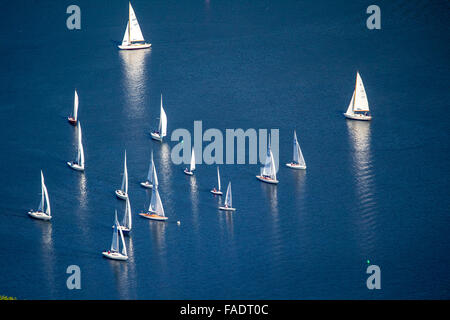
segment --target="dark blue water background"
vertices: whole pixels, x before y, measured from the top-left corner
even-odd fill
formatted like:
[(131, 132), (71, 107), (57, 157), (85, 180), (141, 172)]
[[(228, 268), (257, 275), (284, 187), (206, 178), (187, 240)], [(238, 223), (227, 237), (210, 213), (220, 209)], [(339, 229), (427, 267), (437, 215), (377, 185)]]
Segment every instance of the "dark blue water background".
[[(449, 5), (443, 1), (380, 1), (382, 30), (367, 30), (365, 9), (374, 1), (133, 1), (133, 5), (147, 41), (153, 44), (151, 51), (121, 52), (116, 47), (123, 37), (127, 16), (127, 1), (75, 1), (81, 7), (81, 31), (69, 31), (66, 27), (68, 1), (21, 1), (5, 4), (0, 13), (0, 136), (1, 163), (0, 244), (0, 293), (24, 299), (295, 299), (450, 298), (449, 173)], [(193, 179), (183, 175), (184, 165), (172, 165), (169, 153), (175, 142), (155, 143), (147, 132), (156, 126), (161, 91), (169, 121), (169, 133), (179, 127), (192, 131), (194, 120), (202, 120), (205, 128), (276, 128), (280, 130), (280, 161), (283, 165), (292, 158), (292, 131), (296, 129), (308, 167), (306, 172), (297, 172), (281, 166), (278, 186), (265, 185), (254, 179), (260, 165), (221, 165), (223, 185), (232, 180), (235, 214), (218, 212), (219, 201), (208, 192), (216, 183), (215, 166), (199, 165)], [(124, 203), (116, 199), (113, 191), (120, 186), (124, 148), (127, 149), (134, 228), (126, 242), (130, 258), (126, 264), (102, 259), (101, 252), (109, 247), (114, 209), (122, 216)], [(161, 196), (169, 219), (167, 223), (150, 222), (136, 215), (148, 206), (151, 193), (138, 186), (145, 177), (152, 147), (159, 176)], [(350, 100), (357, 70), (362, 74), (374, 119), (369, 123), (347, 121), (342, 116)], [(76, 156), (76, 130), (65, 119), (71, 113), (74, 87), (78, 89), (87, 168), (84, 175), (69, 169), (65, 163)], [(43, 168), (53, 210), (52, 223), (31, 220), (25, 212), (39, 204), (39, 169)], [(365, 287), (367, 260), (381, 267), (383, 289), (371, 291)], [(73, 264), (81, 266), (82, 290), (66, 289), (66, 267)]]

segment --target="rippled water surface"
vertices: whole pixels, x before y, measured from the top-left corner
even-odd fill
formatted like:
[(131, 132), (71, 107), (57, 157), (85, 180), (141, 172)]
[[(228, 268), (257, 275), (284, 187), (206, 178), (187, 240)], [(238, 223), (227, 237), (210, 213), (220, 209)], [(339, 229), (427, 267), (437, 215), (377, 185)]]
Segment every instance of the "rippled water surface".
[[(78, 1), (82, 14), (82, 30), (70, 31), (65, 27), (65, 2), (9, 2), (0, 14), (0, 71), (1, 138), (0, 269), (0, 293), (25, 299), (294, 299), (449, 298), (449, 164), (449, 59), (448, 2), (379, 2), (382, 14), (382, 30), (367, 30), (365, 9), (372, 3), (341, 1), (133, 1), (133, 5), (147, 41), (153, 43), (150, 50), (130, 52), (117, 51), (127, 20), (127, 1)], [(279, 186), (267, 185), (255, 180), (260, 165), (221, 165), (223, 187), (232, 180), (235, 214), (218, 212), (219, 199), (208, 192), (216, 183), (216, 165), (199, 165), (193, 178), (183, 174), (184, 165), (173, 165), (170, 154), (175, 142), (158, 143), (150, 139), (149, 131), (157, 126), (161, 92), (168, 119), (169, 134), (178, 127), (193, 131), (193, 121), (203, 120), (203, 129), (252, 128), (279, 129), (280, 161)], [(127, 152), (133, 230), (126, 243), (130, 259), (125, 263), (104, 260), (100, 253), (110, 246), (114, 209), (122, 216), (125, 204), (114, 197), (114, 190), (120, 187), (124, 148)], [(161, 197), (169, 220), (165, 223), (151, 222), (136, 215), (149, 206), (151, 193), (138, 185), (146, 177), (151, 149), (159, 176)], [(357, 69), (363, 78), (374, 120), (368, 123), (345, 120), (342, 115), (351, 99)], [(70, 170), (65, 163), (76, 156), (76, 129), (67, 123), (76, 87), (80, 98), (79, 117), (82, 124), (87, 167), (84, 174)], [(37, 207), (40, 197), (40, 168), (44, 173), (54, 216), (51, 223), (31, 220), (25, 212)], [(308, 166), (307, 171), (295, 171), (282, 166), (292, 158), (292, 135), (295, 128)], [(382, 290), (371, 291), (366, 288), (367, 259), (382, 268)], [(66, 289), (66, 267), (74, 264), (80, 266), (82, 290)]]

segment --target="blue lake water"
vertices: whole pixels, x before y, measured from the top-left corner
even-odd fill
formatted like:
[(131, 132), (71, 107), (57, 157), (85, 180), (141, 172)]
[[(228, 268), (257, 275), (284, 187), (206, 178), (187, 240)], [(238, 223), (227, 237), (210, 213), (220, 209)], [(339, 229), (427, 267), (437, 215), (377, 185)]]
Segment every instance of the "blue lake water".
[[(381, 30), (366, 29), (368, 1), (132, 1), (146, 41), (153, 43), (150, 50), (131, 52), (118, 51), (128, 17), (127, 1), (76, 1), (81, 9), (81, 30), (71, 31), (66, 28), (66, 1), (9, 2), (0, 14), (0, 107), (1, 160), (0, 247), (0, 293), (23, 299), (406, 299), (450, 298), (449, 125), (449, 4), (443, 1), (377, 2), (381, 9)], [(179, 127), (192, 131), (194, 120), (203, 120), (203, 129), (252, 128), (280, 129), (280, 155), (279, 186), (266, 185), (254, 179), (260, 165), (221, 165), (223, 185), (232, 180), (235, 214), (218, 212), (219, 200), (208, 192), (216, 183), (216, 165), (199, 165), (192, 179), (183, 174), (184, 165), (173, 165), (169, 154), (175, 142), (156, 143), (148, 133), (157, 126), (161, 91), (168, 118), (168, 134)], [(114, 190), (120, 187), (124, 148), (128, 156), (129, 188), (134, 225), (130, 238), (125, 238), (130, 260), (124, 263), (102, 259), (101, 252), (110, 247), (114, 209), (122, 216), (125, 203), (114, 197)], [(151, 222), (136, 215), (148, 206), (151, 192), (139, 187), (146, 175), (152, 148), (160, 181), (161, 197), (169, 220), (165, 223)], [(362, 76), (374, 119), (369, 123), (350, 121), (341, 116), (351, 99), (357, 69)], [(80, 97), (79, 118), (82, 124), (87, 167), (84, 174), (70, 170), (65, 163), (76, 157), (76, 129), (65, 121), (72, 110), (75, 87)], [(30, 219), (25, 212), (39, 204), (41, 167), (44, 172), (54, 217), (50, 223)], [(308, 166), (306, 172), (290, 170), (282, 165), (292, 158), (292, 135), (295, 128)], [(381, 268), (382, 290), (368, 290), (366, 286), (368, 260)], [(66, 289), (66, 267), (77, 264), (81, 269), (81, 290)]]

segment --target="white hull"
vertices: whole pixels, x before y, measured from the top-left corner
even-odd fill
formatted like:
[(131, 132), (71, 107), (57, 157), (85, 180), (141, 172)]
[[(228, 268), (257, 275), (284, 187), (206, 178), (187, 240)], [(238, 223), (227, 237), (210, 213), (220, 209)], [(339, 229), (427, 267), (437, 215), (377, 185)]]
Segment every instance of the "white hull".
[(128, 259), (128, 256), (126, 256), (118, 252), (109, 252), (105, 251), (101, 254), (106, 258), (108, 258), (113, 260), (117, 260), (124, 261)]
[(186, 168), (183, 172), (187, 175), (193, 176), (191, 175), (195, 174), (191, 171), (188, 171)]
[(349, 119), (357, 120), (368, 121), (372, 119), (372, 117), (371, 116), (367, 116), (359, 114), (352, 114), (344, 113), (344, 116)]
[(28, 214), (33, 218), (47, 221), (51, 219), (51, 216), (49, 216), (43, 212), (35, 211), (29, 211)]
[(233, 211), (237, 210), (235, 208), (227, 207), (220, 206), (219, 209), (219, 210), (226, 211)]
[(256, 176), (257, 179), (263, 182), (271, 184), (277, 184), (280, 182), (277, 180), (275, 180), (268, 178), (263, 177), (258, 175), (259, 176)]
[(302, 169), (306, 169), (306, 165), (302, 165), (291, 163), (287, 163), (286, 166), (292, 169), (296, 169), (298, 170)]
[(132, 50), (143, 49), (150, 48), (151, 46), (151, 44), (147, 43), (143, 44), (139, 44), (123, 45), (119, 45), (118, 48), (122, 50)]
[(118, 198), (124, 200), (126, 200), (128, 197), (128, 195), (121, 190), (116, 190), (115, 193), (117, 197)]
[(142, 187), (152, 189), (153, 187), (152, 183), (151, 185), (148, 181), (144, 182), (141, 182), (140, 184)]
[(220, 191), (218, 191), (216, 190), (217, 191), (212, 190), (210, 192), (215, 195), (222, 195), (224, 194)]
[(84, 171), (84, 165), (83, 167), (79, 166), (81, 165), (75, 164), (72, 162), (67, 162), (68, 166), (77, 171)]
[(140, 216), (144, 218), (151, 219), (149, 220), (165, 221), (169, 218), (167, 217), (163, 217), (153, 213), (139, 213)]
[(159, 141), (162, 141), (163, 138), (158, 134), (153, 132), (149, 133), (151, 134), (152, 139)]

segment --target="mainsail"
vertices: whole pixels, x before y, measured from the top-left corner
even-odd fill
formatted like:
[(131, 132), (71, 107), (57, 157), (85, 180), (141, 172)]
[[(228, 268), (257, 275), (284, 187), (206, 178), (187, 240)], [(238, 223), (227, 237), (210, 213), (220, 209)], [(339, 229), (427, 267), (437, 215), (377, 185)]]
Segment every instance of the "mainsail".
[(129, 34), (129, 38), (131, 43), (135, 42), (144, 41), (144, 37), (143, 36), (133, 8), (129, 2), (129, 28), (130, 26)]
[(158, 180), (156, 170), (156, 168), (154, 164), (153, 159), (152, 160), (152, 183), (153, 187), (158, 187)]
[(127, 252), (126, 247), (124, 240), (124, 238), (123, 234), (122, 229), (119, 229), (120, 238), (121, 238), (122, 247), (122, 251), (121, 253), (126, 256), (127, 256)]
[(369, 111), (369, 106), (367, 97), (366, 93), (361, 76), (360, 75), (358, 71), (357, 73), (355, 89), (353, 104), (353, 111)]
[(130, 202), (128, 196), (126, 199), (126, 205), (125, 214), (122, 223), (123, 226), (128, 229), (131, 229), (132, 225), (131, 208)]
[(44, 212), (49, 216), (51, 216), (51, 211), (49, 197), (47, 187), (46, 187), (44, 178), (42, 170), (41, 171), (41, 200), (38, 208), (38, 212)]
[(82, 143), (82, 137), (81, 124), (79, 121), (78, 126), (78, 146), (77, 163), (78, 165), (84, 168), (84, 151)]
[(77, 116), (79, 100), (78, 95), (76, 90), (75, 89), (74, 100), (74, 106), (73, 117), (76, 122), (77, 120)]
[(118, 236), (119, 224), (117, 218), (117, 209), (115, 212), (115, 218), (113, 232), (113, 236), (110, 250), (112, 251), (110, 252), (118, 252), (119, 250), (119, 241)]
[(273, 155), (271, 149), (270, 134), (269, 137), (269, 142), (267, 151), (267, 155), (266, 157), (264, 166), (261, 169), (261, 176), (265, 176), (269, 177), (274, 180), (276, 180), (276, 174), (275, 163)]
[(45, 202), (46, 206), (45, 213), (49, 216), (51, 216), (51, 212), (49, 198), (48, 191), (46, 186), (44, 183), (43, 188), (45, 196)]
[(41, 200), (37, 211), (39, 212), (43, 212), (45, 199), (44, 186), (45, 186), (43, 173), (41, 169)]
[[(154, 183), (153, 177), (154, 165), (153, 154), (153, 150), (151, 153), (151, 160), (147, 176), (147, 181), (151, 184), (153, 185)], [(157, 177), (156, 179), (156, 185), (157, 183)], [(156, 177), (156, 173), (155, 171), (155, 175)]]
[(127, 25), (124, 36), (122, 42), (122, 46), (126, 46), (130, 45), (134, 42), (139, 42), (144, 41), (144, 39), (138, 22), (133, 8), (129, 2), (129, 17)]
[(230, 208), (232, 208), (232, 197), (231, 186), (231, 182), (229, 182), (227, 189), (225, 201), (225, 205)]
[(192, 148), (191, 158), (190, 165), (190, 170), (191, 172), (195, 170), (195, 164), (196, 160), (195, 159), (195, 155), (194, 148)]
[(161, 99), (160, 116), (160, 120), (158, 130), (159, 133), (161, 138), (166, 136), (167, 134), (167, 117), (163, 107), (162, 94), (161, 95)]
[(302, 153), (297, 139), (296, 133), (294, 130), (294, 144), (293, 149), (294, 147), (293, 155), (294, 153), (294, 157), (293, 161), (298, 164), (304, 166), (306, 165), (305, 162), (304, 158)]
[(218, 191), (221, 191), (221, 182), (220, 178), (219, 167), (217, 167), (217, 171), (218, 187)]
[(160, 216), (163, 217), (165, 216), (164, 211), (164, 210), (160, 196), (157, 187), (153, 187), (152, 191), (152, 195), (151, 202), (149, 207), (149, 211), (155, 213)]

